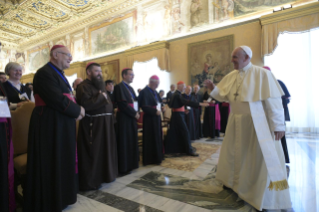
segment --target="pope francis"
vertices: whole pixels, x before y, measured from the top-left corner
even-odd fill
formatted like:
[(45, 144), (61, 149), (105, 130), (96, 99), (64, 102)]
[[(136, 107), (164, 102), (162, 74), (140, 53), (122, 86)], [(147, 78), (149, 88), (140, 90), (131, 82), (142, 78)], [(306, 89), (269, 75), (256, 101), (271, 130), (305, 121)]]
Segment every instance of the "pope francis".
[(209, 80), (205, 81), (206, 86), (213, 91), (209, 94), (218, 101), (229, 101), (231, 108), (231, 112), (229, 118), (224, 140), (221, 149), (216, 178), (226, 186), (234, 190), (238, 195), (242, 199), (258, 210), (275, 211), (293, 211), (288, 187), (284, 156), (280, 140), (285, 135), (284, 112), (281, 101), (281, 97), (284, 93), (273, 74), (267, 70), (251, 64), (252, 52), (250, 48), (246, 46), (242, 46), (235, 49), (232, 54), (232, 60), (235, 70), (224, 77), (220, 83), (216, 86)]

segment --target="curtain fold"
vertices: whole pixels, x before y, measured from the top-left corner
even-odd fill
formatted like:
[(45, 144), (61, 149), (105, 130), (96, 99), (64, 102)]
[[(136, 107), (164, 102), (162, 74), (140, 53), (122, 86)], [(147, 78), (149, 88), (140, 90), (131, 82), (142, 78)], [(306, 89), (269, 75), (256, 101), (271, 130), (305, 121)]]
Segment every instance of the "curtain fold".
[(152, 60), (153, 58), (157, 58), (159, 68), (162, 70), (170, 71), (170, 63), (169, 44), (165, 41), (160, 41), (162, 42), (157, 42), (153, 44), (150, 44), (145, 46), (139, 47), (132, 49), (126, 51), (126, 63), (127, 67), (133, 67), (134, 62), (146, 62)]
[(285, 33), (301, 33), (310, 31), (312, 29), (319, 27), (319, 1), (311, 4), (306, 5), (287, 10), (261, 17), (262, 32), (261, 43), (261, 57), (267, 56), (272, 54), (278, 45), (278, 35)]
[(269, 66), (277, 79), (281, 80), (286, 86), (291, 96), (291, 100), (288, 106), (290, 117), (290, 121), (286, 123), (286, 131), (291, 132), (308, 132), (319, 133), (319, 98), (316, 97), (319, 89), (319, 85), (318, 81), (319, 77), (319, 63), (317, 62), (319, 57), (319, 29), (317, 30), (311, 30), (310, 32), (293, 34), (280, 34), (278, 40), (278, 47), (272, 56), (265, 56), (265, 65)]

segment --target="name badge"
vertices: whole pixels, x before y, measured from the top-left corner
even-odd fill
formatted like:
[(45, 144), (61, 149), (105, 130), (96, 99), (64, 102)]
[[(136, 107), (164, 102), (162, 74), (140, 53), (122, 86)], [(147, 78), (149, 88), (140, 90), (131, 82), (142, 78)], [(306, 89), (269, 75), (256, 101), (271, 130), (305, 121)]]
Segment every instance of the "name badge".
[(140, 110), (138, 108), (138, 102), (136, 101), (134, 101), (133, 105), (134, 103), (134, 110), (136, 111)]
[(161, 111), (161, 103), (157, 103), (157, 105), (156, 109), (160, 111)]
[(0, 117), (3, 118), (10, 118), (11, 116), (10, 110), (8, 105), (6, 97), (0, 97)]
[(23, 94), (19, 94), (19, 96), (20, 100), (25, 101), (25, 100), (29, 100), (29, 99), (26, 93), (21, 93)]

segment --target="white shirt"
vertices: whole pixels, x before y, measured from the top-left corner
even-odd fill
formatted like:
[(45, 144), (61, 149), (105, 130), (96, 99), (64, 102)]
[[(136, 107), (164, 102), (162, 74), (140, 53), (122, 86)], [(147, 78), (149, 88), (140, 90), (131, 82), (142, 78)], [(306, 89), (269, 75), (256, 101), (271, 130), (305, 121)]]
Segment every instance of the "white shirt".
[(12, 81), (9, 79), (8, 78), (8, 82), (10, 82), (14, 87), (20, 91), (21, 87), (21, 83), (20, 82), (16, 84)]

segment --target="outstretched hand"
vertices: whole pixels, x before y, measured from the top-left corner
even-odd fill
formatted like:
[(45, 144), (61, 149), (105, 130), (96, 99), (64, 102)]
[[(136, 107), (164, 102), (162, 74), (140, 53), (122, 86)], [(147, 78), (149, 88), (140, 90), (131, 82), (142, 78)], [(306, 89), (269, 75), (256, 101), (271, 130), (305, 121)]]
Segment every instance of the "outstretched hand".
[(206, 87), (211, 90), (212, 90), (216, 87), (215, 86), (211, 80), (205, 80), (204, 83), (205, 87)]
[(209, 106), (209, 103), (205, 102), (204, 103), (200, 103), (199, 102), (200, 106), (207, 107)]

